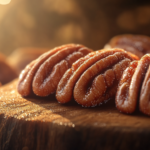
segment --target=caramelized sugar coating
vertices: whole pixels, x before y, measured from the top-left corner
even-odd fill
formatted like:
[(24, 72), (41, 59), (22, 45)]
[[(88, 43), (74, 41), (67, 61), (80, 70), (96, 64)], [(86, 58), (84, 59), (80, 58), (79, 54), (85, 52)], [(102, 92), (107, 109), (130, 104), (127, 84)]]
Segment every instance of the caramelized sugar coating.
[(27, 65), (32, 61), (36, 59), (41, 55), (50, 49), (42, 48), (30, 47), (26, 47), (24, 48), (20, 48), (14, 51), (7, 59), (7, 60), (17, 71), (19, 75), (20, 73), (26, 66)]
[(7, 61), (6, 62), (6, 58), (2, 55), (0, 53), (0, 81), (2, 85), (7, 83), (11, 81), (16, 78), (17, 78), (18, 74), (16, 72), (14, 68), (13, 70), (13, 67), (9, 65)]
[(72, 68), (68, 69), (64, 75), (63, 76), (58, 85), (56, 95), (57, 100), (61, 103), (65, 103), (70, 101), (73, 96), (75, 100), (76, 100), (76, 102), (86, 107), (95, 106), (102, 103), (103, 102), (108, 100), (114, 96), (116, 92), (118, 83), (124, 70), (128, 67), (129, 63), (135, 59), (137, 57), (133, 57), (123, 50), (119, 49), (113, 49), (111, 50), (106, 50), (98, 51), (91, 53), (75, 62), (72, 66)]
[(138, 105), (141, 112), (147, 115), (150, 115), (150, 54), (146, 54), (148, 55), (144, 55), (139, 62), (137, 61), (132, 62), (129, 67), (125, 70), (121, 79), (119, 85), (116, 96), (116, 107), (117, 107), (119, 111), (126, 113), (133, 113)]
[(52, 50), (47, 52), (42, 55), (37, 59), (32, 62), (24, 69), (20, 75), (19, 81), (18, 84), (18, 92), (23, 96), (28, 96), (33, 93), (39, 96), (46, 96), (51, 94), (55, 92), (58, 84), (61, 78), (68, 68), (70, 68), (73, 62), (86, 55), (91, 52), (93, 51), (81, 45), (73, 44), (67, 44), (69, 45), (65, 45), (58, 47), (57, 47)]
[(148, 53), (150, 53), (150, 37), (142, 35), (138, 35), (124, 34), (126, 35), (121, 35), (113, 37), (110, 41), (105, 47), (106, 48), (121, 48), (132, 53), (136, 55), (140, 58), (144, 55)]

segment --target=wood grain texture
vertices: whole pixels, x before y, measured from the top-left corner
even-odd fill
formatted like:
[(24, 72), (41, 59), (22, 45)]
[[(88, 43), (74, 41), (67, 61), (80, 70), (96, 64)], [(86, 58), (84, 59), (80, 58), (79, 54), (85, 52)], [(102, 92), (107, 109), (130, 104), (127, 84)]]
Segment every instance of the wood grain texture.
[(120, 149), (118, 150), (150, 149), (149, 141), (150, 137), (150, 118), (141, 114), (142, 113), (137, 112), (133, 115), (125, 115), (118, 112), (115, 106), (113, 101), (95, 108), (83, 108), (77, 104), (73, 101), (68, 104), (62, 105), (57, 102), (54, 95), (50, 96), (46, 98), (41, 98), (33, 97), (23, 98), (17, 93), (16, 88), (17, 80), (0, 88), (0, 150), (9, 150), (13, 149), (18, 150), (45, 150), (49, 149), (54, 150), (98, 150), (100, 149), (105, 150), (113, 150)]

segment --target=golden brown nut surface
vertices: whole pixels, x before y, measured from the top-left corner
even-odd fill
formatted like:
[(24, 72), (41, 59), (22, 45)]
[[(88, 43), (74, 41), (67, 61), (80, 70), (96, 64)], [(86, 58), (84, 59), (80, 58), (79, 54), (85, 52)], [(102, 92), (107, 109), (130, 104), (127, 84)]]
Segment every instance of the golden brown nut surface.
[(33, 93), (39, 96), (47, 96), (55, 92), (58, 84), (61, 78), (68, 68), (70, 68), (73, 62), (86, 55), (91, 52), (93, 51), (87, 48), (82, 45), (74, 44), (67, 44), (69, 45), (65, 45), (58, 47), (57, 47), (52, 50), (47, 52), (40, 56), (40, 57), (29, 64), (20, 75), (19, 81), (18, 84), (18, 92), (23, 96), (27, 96)]
[(125, 70), (121, 79), (119, 85), (116, 96), (116, 107), (117, 107), (119, 111), (126, 113), (133, 113), (136, 109), (137, 105), (138, 105), (141, 112), (145, 114), (150, 115), (150, 73), (150, 54), (146, 54), (148, 55), (144, 55), (139, 62), (137, 61), (131, 63), (129, 67)]
[(106, 48), (121, 48), (132, 53), (136, 55), (140, 58), (144, 55), (148, 53), (150, 53), (150, 37), (142, 35), (136, 35), (127, 34), (123, 35), (120, 35), (113, 37), (110, 41), (105, 47)]
[(0, 81), (2, 85), (7, 83), (16, 78), (17, 78), (18, 74), (16, 72), (12, 67), (13, 66), (10, 66), (6, 60), (5, 55), (4, 57), (1, 53), (0, 56)]
[(135, 57), (133, 57), (123, 50), (119, 49), (113, 49), (109, 50), (103, 50), (91, 53), (75, 62), (72, 66), (72, 68), (68, 69), (66, 72), (63, 76), (58, 85), (56, 95), (57, 100), (61, 103), (65, 103), (70, 101), (73, 96), (76, 101), (76, 102), (86, 107), (99, 105), (99, 104), (110, 99), (115, 95), (117, 88), (118, 83), (124, 70)]

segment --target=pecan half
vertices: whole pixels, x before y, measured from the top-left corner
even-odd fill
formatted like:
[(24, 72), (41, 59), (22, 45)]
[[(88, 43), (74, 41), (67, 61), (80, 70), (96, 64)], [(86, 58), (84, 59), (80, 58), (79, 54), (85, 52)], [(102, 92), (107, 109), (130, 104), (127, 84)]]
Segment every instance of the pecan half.
[(56, 96), (57, 100), (61, 103), (65, 103), (70, 101), (73, 95), (76, 102), (82, 105), (83, 106), (95, 106), (102, 103), (103, 102), (108, 100), (114, 96), (116, 92), (118, 83), (124, 70), (128, 66), (130, 62), (136, 58), (137, 57), (133, 57), (123, 50), (119, 49), (113, 49), (111, 50), (105, 50), (94, 52), (89, 54), (83, 58), (80, 59), (72, 65), (72, 68), (68, 69), (60, 81), (57, 88)]
[(91, 52), (93, 51), (81, 45), (69, 44), (68, 45), (64, 45), (56, 48), (42, 55), (37, 59), (29, 64), (20, 75), (19, 81), (18, 84), (18, 92), (23, 96), (27, 96), (33, 93), (39, 96), (46, 96), (55, 92), (58, 84), (61, 78), (67, 69), (71, 67), (72, 63)]
[(110, 41), (105, 47), (106, 48), (121, 48), (134, 54), (141, 58), (144, 55), (148, 53), (150, 53), (150, 38), (147, 36), (142, 35), (138, 35), (124, 34), (126, 35), (121, 35), (113, 37)]
[(150, 54), (146, 54), (148, 55), (144, 55), (139, 62), (136, 61), (131, 63), (129, 67), (125, 70), (121, 79), (119, 85), (116, 96), (116, 107), (117, 107), (119, 111), (126, 113), (132, 113), (134, 112), (136, 108), (138, 103), (139, 103), (139, 108), (141, 112), (145, 114), (150, 115), (150, 91)]

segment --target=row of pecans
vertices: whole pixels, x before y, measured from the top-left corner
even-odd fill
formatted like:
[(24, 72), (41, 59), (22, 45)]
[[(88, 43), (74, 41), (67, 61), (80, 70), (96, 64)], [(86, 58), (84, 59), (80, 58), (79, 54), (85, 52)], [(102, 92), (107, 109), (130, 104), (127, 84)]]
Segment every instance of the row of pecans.
[[(149, 45), (148, 37), (143, 36), (123, 35), (124, 36), (114, 37), (106, 47), (112, 48), (114, 49), (106, 49), (100, 50), (95, 52), (88, 48), (82, 45), (70, 44), (57, 47), (52, 50), (47, 52), (42, 55), (37, 59), (33, 61), (24, 69), (20, 75), (18, 83), (18, 92), (23, 96), (29, 96), (33, 94), (43, 97), (47, 96), (53, 93), (57, 94), (56, 95), (56, 99), (61, 103), (65, 103), (69, 102), (73, 98), (79, 104), (85, 107), (93, 107), (101, 104), (111, 99), (116, 96), (115, 100), (116, 102), (116, 106), (121, 112), (128, 113), (133, 113), (137, 106), (138, 102), (140, 111), (147, 115), (150, 115), (149, 93), (150, 85), (149, 81), (150, 71), (149, 67), (150, 61), (150, 54), (143, 55), (148, 52), (150, 45)], [(117, 49), (113, 47), (121, 47)], [(139, 61), (138, 57), (142, 57)], [(123, 48), (126, 50), (120, 49)]]
[[(25, 48), (21, 48), (17, 49), (7, 57), (3, 56), (5, 55), (0, 54), (0, 81), (2, 84), (3, 85), (18, 77), (20, 73), (25, 67), (28, 64), (33, 60), (34, 60), (44, 53), (45, 51), (46, 53), (49, 49), (50, 48), (45, 48), (27, 47), (23, 47)], [(109, 44), (106, 45), (105, 48), (113, 48), (118, 47), (126, 50), (127, 51), (131, 52), (140, 57), (141, 57), (145, 54), (150, 53), (149, 48), (150, 46), (149, 41), (150, 41), (149, 37), (145, 36), (133, 35), (121, 35), (115, 37), (110, 40)], [(11, 73), (11, 77), (10, 75)]]

